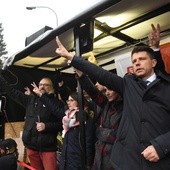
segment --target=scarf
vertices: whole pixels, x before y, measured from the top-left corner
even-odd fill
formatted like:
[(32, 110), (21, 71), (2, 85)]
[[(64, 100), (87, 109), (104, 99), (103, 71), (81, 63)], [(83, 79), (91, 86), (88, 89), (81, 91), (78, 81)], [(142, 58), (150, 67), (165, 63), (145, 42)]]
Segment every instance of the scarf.
[(62, 137), (64, 138), (65, 135), (68, 130), (72, 127), (78, 126), (80, 124), (77, 120), (76, 122), (76, 112), (79, 111), (77, 107), (71, 110), (68, 109), (65, 113), (66, 115), (63, 117), (62, 122), (63, 126)]

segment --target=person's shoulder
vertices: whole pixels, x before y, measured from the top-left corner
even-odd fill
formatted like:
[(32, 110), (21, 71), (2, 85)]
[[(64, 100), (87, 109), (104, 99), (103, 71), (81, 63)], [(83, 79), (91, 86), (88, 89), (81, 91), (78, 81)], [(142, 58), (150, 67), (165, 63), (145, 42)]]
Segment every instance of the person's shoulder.
[(166, 80), (170, 82), (170, 74), (163, 74), (166, 79)]
[(128, 74), (125, 74), (123, 78), (125, 79), (129, 79), (134, 80), (138, 77), (134, 74), (132, 73)]
[(161, 71), (157, 71), (156, 76), (157, 74), (157, 77), (165, 80), (169, 82), (170, 84), (170, 74), (166, 73), (162, 73)]

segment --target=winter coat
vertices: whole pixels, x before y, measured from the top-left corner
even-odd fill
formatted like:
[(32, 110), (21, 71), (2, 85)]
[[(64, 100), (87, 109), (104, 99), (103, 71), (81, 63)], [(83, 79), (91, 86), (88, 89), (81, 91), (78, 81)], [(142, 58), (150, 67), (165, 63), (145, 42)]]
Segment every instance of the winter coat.
[[(119, 93), (122, 97), (124, 102), (123, 109), (122, 118), (120, 123), (116, 142), (113, 147), (111, 161), (113, 165), (116, 170), (159, 170), (161, 169), (166, 170), (170, 169), (170, 113), (170, 77), (164, 75), (160, 72), (157, 73), (157, 79), (154, 81), (147, 87), (144, 85), (142, 80), (133, 75), (127, 75), (122, 78), (113, 73), (107, 71), (86, 61), (79, 57), (74, 57), (72, 61), (71, 65), (76, 68), (91, 76), (96, 78), (98, 82)], [(142, 155), (141, 153), (148, 145), (153, 145), (157, 152), (161, 160), (155, 163), (147, 161)]]
[[(83, 133), (82, 128), (82, 124), (75, 126), (71, 127), (65, 134), (63, 141), (63, 146), (60, 161), (59, 160), (60, 166), (60, 170), (82, 170), (83, 168), (83, 163), (82, 159), (84, 159), (84, 161), (86, 161), (84, 165), (85, 165), (88, 167), (92, 166), (94, 159), (94, 128), (93, 124), (92, 119), (87, 117), (87, 119), (84, 127), (85, 131), (85, 133)], [(84, 146), (82, 144), (83, 141), (85, 141)], [(78, 111), (77, 114), (80, 114)], [(86, 114), (84, 111), (83, 114)], [(85, 159), (83, 158), (85, 155)]]
[[(0, 81), (3, 91), (5, 91), (6, 92), (8, 96), (21, 105), (26, 109), (25, 122), (22, 138), (24, 145), (28, 148), (39, 151), (56, 151), (57, 149), (57, 133), (62, 130), (62, 118), (64, 115), (64, 105), (53, 95), (55, 94), (44, 94), (40, 97), (39, 97), (35, 95), (26, 95), (20, 91), (15, 89), (8, 85), (8, 83), (1, 77), (0, 76)], [(41, 132), (38, 132), (36, 128), (36, 122), (43, 122), (45, 125), (45, 130)]]

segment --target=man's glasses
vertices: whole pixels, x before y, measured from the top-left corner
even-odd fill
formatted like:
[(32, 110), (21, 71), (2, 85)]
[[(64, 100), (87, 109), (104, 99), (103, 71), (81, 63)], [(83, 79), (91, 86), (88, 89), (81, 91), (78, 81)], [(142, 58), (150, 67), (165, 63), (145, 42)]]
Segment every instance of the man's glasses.
[(52, 86), (49, 84), (44, 84), (46, 83), (42, 84), (44, 83), (39, 83), (39, 86), (43, 86), (47, 87), (48, 86)]

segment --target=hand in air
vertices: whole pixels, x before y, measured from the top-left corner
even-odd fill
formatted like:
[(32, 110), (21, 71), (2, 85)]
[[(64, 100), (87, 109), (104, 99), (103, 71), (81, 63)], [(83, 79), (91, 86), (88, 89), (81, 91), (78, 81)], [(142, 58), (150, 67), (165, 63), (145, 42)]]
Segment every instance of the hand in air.
[(25, 95), (31, 95), (31, 90), (27, 87), (23, 88), (25, 89), (25, 93), (24, 91)]
[(37, 96), (41, 96), (42, 94), (38, 87), (35, 83), (34, 81), (32, 84), (31, 82), (32, 88), (33, 86), (33, 91)]
[(151, 23), (152, 31), (149, 35), (148, 37), (150, 46), (154, 48), (159, 48), (160, 38), (160, 33), (161, 29), (160, 31), (160, 26), (158, 23), (156, 27), (152, 24)]
[(63, 46), (58, 37), (56, 37), (56, 42), (58, 46), (58, 48), (56, 48), (56, 53), (62, 57), (66, 58), (67, 60), (71, 60), (72, 59), (74, 55), (70, 52), (68, 52), (64, 46)]

